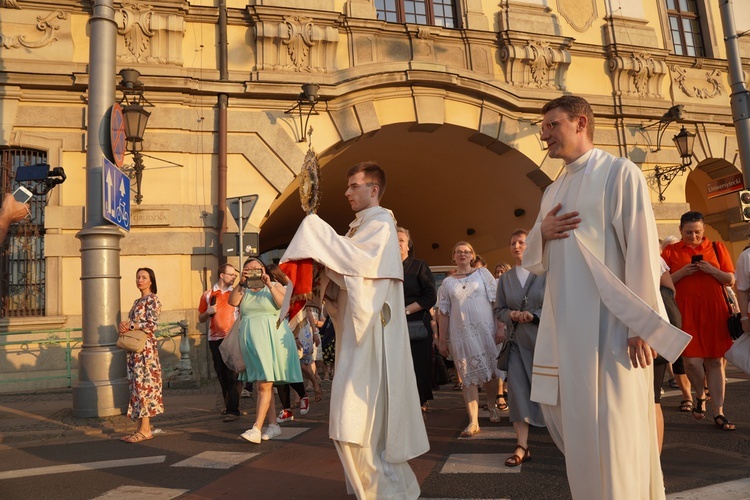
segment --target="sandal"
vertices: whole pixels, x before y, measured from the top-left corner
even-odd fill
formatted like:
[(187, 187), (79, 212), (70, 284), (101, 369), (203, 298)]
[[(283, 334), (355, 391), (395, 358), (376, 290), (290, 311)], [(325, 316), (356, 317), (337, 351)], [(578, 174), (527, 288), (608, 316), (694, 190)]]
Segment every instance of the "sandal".
[(528, 448), (524, 448), (522, 445), (517, 445), (514, 451), (521, 449), (524, 453), (523, 457), (515, 453), (504, 462), (507, 467), (514, 467), (518, 466), (527, 461), (530, 461), (532, 457)]
[(674, 378), (670, 378), (668, 382), (669, 387), (674, 389), (678, 389), (679, 388), (679, 384), (677, 382)]
[(720, 429), (724, 431), (732, 431), (736, 430), (736, 426), (732, 423), (723, 415), (719, 415), (714, 417), (715, 424)]
[(703, 420), (705, 417), (704, 403), (706, 402), (706, 398), (696, 398), (696, 403), (692, 409), (693, 417), (698, 420)]
[[(496, 398), (496, 405), (497, 409), (503, 411), (508, 409), (508, 406), (506, 396), (502, 395), (498, 395)], [(502, 398), (503, 402), (499, 402)]]
[(320, 402), (323, 398), (322, 391), (322, 387), (321, 389), (319, 385), (318, 388), (314, 390), (314, 398), (315, 402)]
[(121, 438), (121, 441), (128, 443), (136, 443), (141, 442), (147, 440), (153, 439), (153, 435), (147, 436), (140, 432), (136, 432), (128, 436)]
[(501, 417), (499, 411), (501, 411), (497, 408), (491, 408), (489, 411), (490, 416), (489, 418), (490, 422), (494, 423), (498, 423), (501, 422)]
[(693, 410), (693, 404), (691, 400), (682, 400), (680, 403), (679, 407), (679, 411), (682, 412), (692, 412)]
[(463, 389), (463, 387), (462, 383), (457, 383), (453, 385), (453, 390), (458, 391), (459, 391)]
[(478, 424), (471, 423), (461, 432), (460, 437), (471, 437), (480, 433), (480, 428)]

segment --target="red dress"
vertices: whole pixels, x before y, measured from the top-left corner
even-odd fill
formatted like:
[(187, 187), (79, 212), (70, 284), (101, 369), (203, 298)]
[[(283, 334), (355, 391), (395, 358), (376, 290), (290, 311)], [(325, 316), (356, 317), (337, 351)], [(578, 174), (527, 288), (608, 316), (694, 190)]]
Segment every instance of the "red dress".
[[(675, 283), (677, 304), (682, 315), (682, 329), (694, 337), (681, 355), (686, 357), (707, 358), (721, 358), (732, 344), (727, 328), (728, 309), (721, 284), (708, 274), (699, 271), (684, 277)], [(681, 241), (665, 248), (661, 255), (673, 273), (691, 263), (691, 256), (701, 254), (704, 260), (725, 272), (734, 273), (732, 259), (726, 248), (721, 242), (717, 242), (716, 248), (720, 255), (718, 259), (711, 241), (704, 237), (699, 246), (692, 248)]]

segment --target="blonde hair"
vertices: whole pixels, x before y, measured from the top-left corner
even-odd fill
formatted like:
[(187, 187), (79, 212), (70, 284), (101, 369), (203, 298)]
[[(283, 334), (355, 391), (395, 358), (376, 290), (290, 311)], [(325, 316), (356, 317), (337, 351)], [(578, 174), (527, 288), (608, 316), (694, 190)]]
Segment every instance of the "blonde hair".
[(468, 247), (472, 254), (472, 260), (471, 258), (472, 264), (476, 257), (476, 253), (472, 245), (469, 243), (465, 241), (459, 241), (454, 245), (453, 250), (451, 254), (451, 258), (454, 263), (455, 261), (453, 258), (454, 253), (455, 255), (456, 249), (460, 246), (464, 246)]

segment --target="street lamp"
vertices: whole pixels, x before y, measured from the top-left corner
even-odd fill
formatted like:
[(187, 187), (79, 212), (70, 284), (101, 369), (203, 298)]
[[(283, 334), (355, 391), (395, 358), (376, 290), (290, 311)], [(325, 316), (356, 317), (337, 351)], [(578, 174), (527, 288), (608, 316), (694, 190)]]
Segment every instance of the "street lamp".
[(677, 149), (681, 159), (681, 165), (677, 165), (670, 167), (662, 167), (658, 165), (653, 169), (653, 173), (650, 177), (656, 182), (659, 195), (659, 201), (662, 202), (666, 200), (664, 193), (676, 176), (683, 174), (692, 163), (693, 149), (695, 134), (688, 132), (683, 125), (678, 135), (673, 136), (673, 141)]
[(133, 154), (134, 164), (130, 177), (136, 179), (136, 195), (134, 199), (139, 206), (142, 200), (141, 188), (144, 165), (142, 160), (143, 138), (148, 121), (151, 113), (144, 108), (142, 102), (150, 104), (143, 94), (144, 86), (139, 80), (140, 74), (137, 70), (130, 68), (120, 70), (121, 82), (123, 97), (120, 103), (125, 103), (122, 109), (127, 146), (128, 150)]
[[(302, 84), (302, 91), (297, 97), (297, 103), (291, 108), (285, 111), (285, 114), (290, 114), (298, 109), (299, 125), (298, 135), (300, 138), (299, 142), (307, 141), (307, 128), (310, 116), (320, 114), (314, 109), (319, 99), (318, 92), (320, 88), (319, 84), (310, 83)], [(304, 113), (302, 108), (309, 107), (306, 114), (306, 118), (303, 125), (303, 119)]]

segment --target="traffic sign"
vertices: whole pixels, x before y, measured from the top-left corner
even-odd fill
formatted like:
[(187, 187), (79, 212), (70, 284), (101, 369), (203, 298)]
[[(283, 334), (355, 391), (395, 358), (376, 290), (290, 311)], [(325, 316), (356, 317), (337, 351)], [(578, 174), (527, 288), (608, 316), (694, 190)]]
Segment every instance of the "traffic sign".
[(130, 178), (126, 176), (123, 172), (107, 159), (103, 157), (103, 214), (105, 219), (118, 226), (126, 231), (130, 231), (130, 218), (131, 214), (130, 193)]
[(240, 242), (239, 233), (224, 233), (222, 236), (223, 256), (238, 256), (242, 257), (246, 256), (257, 257), (259, 254), (259, 233), (255, 232), (249, 233), (244, 231), (242, 244), (244, 248), (240, 249)]
[(241, 231), (244, 229), (254, 208), (255, 208), (260, 195), (254, 194), (238, 197), (230, 198), (226, 198), (227, 206)]
[(113, 159), (116, 166), (121, 168), (123, 164), (126, 148), (126, 139), (125, 124), (122, 109), (118, 103), (114, 103), (111, 110), (110, 120), (111, 150)]

